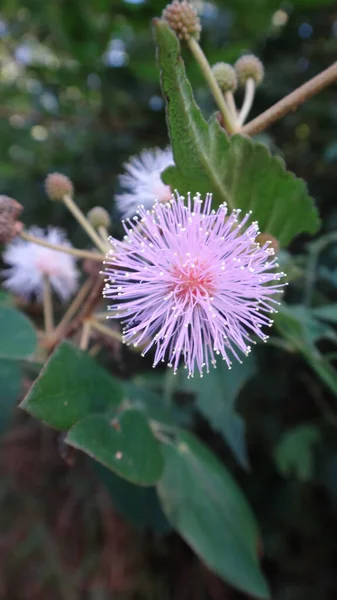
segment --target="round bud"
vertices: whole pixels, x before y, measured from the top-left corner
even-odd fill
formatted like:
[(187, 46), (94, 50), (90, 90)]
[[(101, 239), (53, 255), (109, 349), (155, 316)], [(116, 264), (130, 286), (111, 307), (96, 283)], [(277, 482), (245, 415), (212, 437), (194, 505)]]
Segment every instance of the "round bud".
[(109, 214), (103, 207), (97, 206), (94, 207), (88, 212), (87, 217), (92, 226), (96, 228), (102, 226), (106, 228), (109, 228), (111, 224), (111, 220)]
[(0, 243), (3, 244), (9, 243), (13, 238), (20, 234), (23, 229), (23, 224), (17, 220), (23, 209), (23, 206), (18, 202), (10, 197), (1, 195), (0, 198)]
[(45, 181), (45, 189), (48, 196), (51, 200), (59, 201), (63, 200), (64, 196), (73, 196), (74, 190), (73, 185), (70, 179), (66, 176), (62, 174), (54, 172), (48, 175)]
[(188, 0), (173, 0), (173, 3), (167, 5), (162, 14), (163, 19), (167, 21), (170, 26), (176, 33), (179, 38), (187, 40), (191, 37), (194, 37), (198, 41), (200, 37), (201, 27), (200, 20), (195, 9)]
[(263, 246), (268, 242), (268, 248), (272, 249), (276, 255), (279, 251), (280, 247), (278, 240), (273, 236), (267, 233), (260, 233), (257, 237), (255, 241), (262, 247)]
[(235, 64), (235, 68), (238, 80), (241, 85), (245, 85), (246, 81), (249, 79), (253, 79), (256, 85), (258, 85), (263, 81), (264, 75), (264, 68), (262, 62), (254, 55), (245, 55), (238, 59)]
[(218, 62), (212, 67), (212, 71), (217, 82), (220, 88), (224, 93), (230, 91), (234, 93), (237, 88), (237, 76), (234, 68), (229, 64), (222, 62)]

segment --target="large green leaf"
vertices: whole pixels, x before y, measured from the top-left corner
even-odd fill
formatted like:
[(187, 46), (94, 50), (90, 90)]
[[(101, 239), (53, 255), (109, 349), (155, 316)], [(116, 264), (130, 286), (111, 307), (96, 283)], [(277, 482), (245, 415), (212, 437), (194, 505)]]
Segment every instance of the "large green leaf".
[(197, 375), (193, 378), (184, 381), (186, 389), (195, 393), (197, 407), (202, 414), (209, 422), (214, 430), (222, 434), (238, 461), (246, 469), (249, 464), (245, 439), (245, 424), (242, 418), (235, 410), (235, 402), (240, 392), (245, 385), (256, 373), (255, 357), (251, 355), (241, 363), (234, 362), (230, 371), (224, 361), (219, 361), (216, 369), (212, 369), (206, 377), (201, 378)]
[(302, 424), (295, 428), (285, 432), (276, 445), (274, 452), (274, 459), (280, 471), (284, 476), (288, 476), (293, 473), (296, 475), (299, 480), (304, 481), (310, 480), (313, 476), (314, 466), (313, 446), (318, 443), (321, 437), (320, 432), (316, 426)]
[(69, 432), (65, 440), (70, 445), (81, 450), (127, 480), (139, 485), (151, 485), (157, 481), (161, 475), (163, 468), (163, 458), (158, 443), (154, 437), (146, 419), (141, 412), (134, 410), (128, 410), (121, 413), (114, 419), (106, 415), (98, 414), (89, 415), (77, 422)]
[(15, 406), (19, 398), (22, 384), (22, 376), (20, 364), (16, 361), (12, 360), (0, 359), (0, 432), (7, 428), (13, 415)]
[(155, 33), (158, 46), (158, 59), (161, 72), (162, 89), (166, 100), (167, 119), (174, 157), (176, 166), (167, 168), (163, 177), (164, 181), (182, 194), (200, 192), (203, 197), (208, 192), (213, 192), (213, 202), (215, 206), (227, 201), (229, 208), (239, 208), (245, 212), (252, 210), (254, 219), (259, 222), (260, 229), (273, 235), (278, 239), (281, 245), (286, 245), (293, 237), (302, 232), (315, 233), (320, 223), (311, 198), (308, 195), (305, 183), (286, 170), (284, 163), (279, 157), (273, 157), (266, 146), (241, 135), (235, 135), (229, 138), (214, 116), (208, 124), (204, 119), (194, 99), (191, 87), (186, 75), (183, 61), (181, 57), (179, 41), (166, 22), (158, 19), (155, 23)]
[(20, 406), (39, 419), (51, 426), (61, 430), (67, 430), (89, 413), (113, 410), (123, 401), (123, 394), (120, 384), (85, 353), (65, 340), (54, 352), (46, 364), (26, 397)]
[(212, 570), (238, 588), (258, 598), (268, 598), (269, 594), (267, 586), (259, 567), (257, 553), (259, 541), (258, 529), (253, 515), (242, 493), (228, 471), (208, 449), (190, 433), (181, 432), (176, 439), (163, 445), (165, 467), (163, 475), (157, 485), (160, 498), (167, 518), (186, 541)]
[(0, 358), (21, 359), (27, 358), (34, 353), (37, 341), (36, 333), (32, 324), (26, 316), (13, 308), (0, 304), (0, 329), (1, 333), (0, 340)]
[(167, 533), (172, 529), (163, 513), (157, 494), (155, 486), (147, 487), (135, 485), (120, 477), (96, 461), (93, 461), (93, 467), (101, 482), (106, 488), (109, 493), (112, 502), (115, 508), (136, 528), (142, 530), (150, 530), (154, 532), (158, 535), (162, 535)]

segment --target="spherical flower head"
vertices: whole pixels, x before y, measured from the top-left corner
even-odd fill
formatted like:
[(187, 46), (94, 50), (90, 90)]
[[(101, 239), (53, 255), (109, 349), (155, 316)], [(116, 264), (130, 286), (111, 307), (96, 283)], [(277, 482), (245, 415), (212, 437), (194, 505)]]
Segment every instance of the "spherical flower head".
[(100, 206), (95, 206), (88, 212), (87, 217), (89, 221), (94, 228), (102, 227), (109, 228), (111, 224), (111, 219), (109, 214), (106, 209)]
[(264, 75), (264, 68), (262, 63), (256, 56), (251, 54), (240, 57), (235, 64), (235, 70), (240, 84), (244, 86), (248, 79), (253, 79), (257, 86), (263, 81)]
[(167, 21), (170, 26), (175, 32), (179, 38), (187, 40), (193, 36), (196, 40), (200, 39), (201, 26), (199, 18), (196, 11), (189, 0), (172, 0), (174, 1), (167, 5), (162, 14), (163, 19)]
[(7, 244), (22, 231), (23, 227), (22, 223), (17, 220), (23, 209), (22, 205), (14, 199), (4, 195), (0, 195), (0, 244)]
[(66, 176), (62, 174), (54, 172), (48, 175), (45, 181), (45, 189), (48, 196), (51, 200), (58, 201), (62, 201), (65, 196), (73, 196), (74, 192), (73, 185), (70, 179)]
[(229, 64), (222, 62), (217, 62), (212, 68), (213, 73), (216, 80), (220, 88), (224, 93), (229, 91), (234, 92), (237, 88), (237, 77), (235, 69)]
[[(71, 255), (57, 251), (17, 237), (8, 245), (3, 254), (3, 259), (10, 267), (2, 272), (5, 287), (15, 294), (28, 300), (33, 294), (41, 301), (43, 290), (44, 275), (49, 277), (51, 285), (62, 301), (67, 301), (74, 293), (78, 286), (78, 278), (79, 274), (76, 268), (76, 259)], [(46, 233), (38, 227), (32, 227), (28, 233), (50, 243), (70, 247), (71, 245), (65, 236), (64, 232), (56, 228), (50, 227)]]
[(171, 196), (171, 188), (162, 182), (161, 175), (167, 167), (174, 164), (172, 149), (169, 147), (163, 150), (156, 148), (143, 150), (139, 155), (131, 157), (128, 162), (124, 164), (125, 173), (119, 176), (119, 184), (125, 189), (124, 193), (116, 195), (116, 202), (120, 212), (123, 217), (130, 217), (135, 215), (139, 205), (144, 205), (146, 209), (151, 209), (156, 200), (159, 202), (167, 202)]
[(107, 256), (105, 272), (106, 278), (104, 296), (112, 301), (110, 308), (115, 318), (122, 318), (125, 326), (123, 339), (126, 343), (141, 346), (145, 339), (150, 339), (143, 353), (155, 346), (154, 366), (165, 359), (175, 372), (182, 358), (190, 377), (197, 368), (201, 375), (216, 363), (216, 355), (220, 355), (230, 368), (233, 357), (241, 362), (240, 356), (249, 354), (253, 334), (264, 341), (268, 339), (263, 330), (263, 326), (271, 326), (270, 314), (276, 312), (277, 301), (274, 297), (284, 285), (278, 281), (285, 274), (274, 272), (277, 265), (273, 250), (254, 242), (259, 232), (257, 223), (248, 224), (250, 213), (240, 221), (238, 209), (228, 215), (226, 204), (212, 211), (210, 194), (204, 203), (198, 195), (184, 204), (184, 198), (178, 195), (165, 204), (156, 203), (150, 212), (141, 206), (138, 219), (125, 223), (126, 234), (122, 242), (110, 238), (112, 249)]

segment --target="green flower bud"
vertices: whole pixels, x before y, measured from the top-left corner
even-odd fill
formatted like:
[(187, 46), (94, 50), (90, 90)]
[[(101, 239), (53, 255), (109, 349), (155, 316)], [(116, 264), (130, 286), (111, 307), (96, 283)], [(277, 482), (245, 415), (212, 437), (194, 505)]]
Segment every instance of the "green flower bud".
[(245, 55), (238, 59), (235, 65), (235, 69), (239, 83), (244, 86), (248, 79), (253, 79), (258, 86), (263, 80), (264, 76), (264, 68), (262, 63), (256, 56), (252, 55)]
[(237, 88), (237, 77), (235, 69), (231, 65), (223, 62), (219, 62), (212, 66), (212, 71), (217, 82), (220, 88), (224, 93), (229, 91), (234, 92)]
[(99, 206), (95, 206), (88, 212), (87, 217), (89, 221), (94, 228), (102, 227), (109, 228), (111, 224), (111, 220), (109, 214), (104, 208)]

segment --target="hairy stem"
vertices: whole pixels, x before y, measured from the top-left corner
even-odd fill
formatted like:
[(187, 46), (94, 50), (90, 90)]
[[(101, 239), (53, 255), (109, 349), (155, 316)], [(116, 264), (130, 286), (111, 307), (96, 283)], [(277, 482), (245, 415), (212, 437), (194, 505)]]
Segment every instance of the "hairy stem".
[(66, 194), (63, 198), (63, 202), (75, 218), (97, 247), (101, 252), (105, 253), (106, 249), (105, 245), (93, 227), (85, 216), (74, 201), (72, 197)]
[(58, 336), (62, 334), (62, 331), (65, 327), (71, 320), (81, 306), (85, 298), (89, 292), (92, 285), (91, 279), (87, 279), (78, 291), (76, 295), (71, 303), (68, 308), (66, 312), (57, 326), (54, 332), (54, 336)]
[(19, 235), (23, 239), (51, 249), (75, 256), (79, 258), (87, 258), (101, 262), (105, 259), (105, 254), (99, 254), (95, 252), (87, 251), (75, 248), (50, 243), (43, 239), (32, 235), (24, 231)]
[(53, 316), (53, 310), (52, 293), (49, 276), (45, 275), (43, 277), (43, 307), (44, 319), (45, 331), (48, 336), (53, 332), (54, 323)]
[(233, 93), (231, 92), (233, 91), (227, 91), (225, 94), (225, 99), (232, 115), (233, 121), (235, 123), (237, 123), (237, 110)]
[(251, 121), (242, 128), (239, 132), (248, 135), (254, 135), (264, 130), (276, 121), (280, 119), (289, 112), (295, 110), (301, 104), (337, 80), (337, 61), (331, 66), (309, 81), (295, 90), (256, 118)]
[(220, 88), (214, 76), (210, 66), (199, 44), (195, 38), (191, 37), (186, 41), (194, 57), (198, 63), (202, 71), (212, 93), (215, 101), (222, 115), (224, 125), (228, 133), (233, 133), (235, 129), (235, 125), (230, 110), (227, 105)]
[(109, 243), (108, 241), (109, 235), (108, 231), (106, 227), (101, 225), (101, 226), (98, 227), (98, 232), (102, 240), (105, 245), (106, 249), (106, 252), (109, 248)]
[(91, 322), (90, 320), (86, 320), (83, 325), (81, 335), (80, 342), (79, 346), (81, 350), (87, 350), (90, 339), (91, 327)]
[(91, 319), (90, 322), (91, 326), (98, 331), (112, 338), (121, 342), (123, 342), (123, 337), (120, 333), (115, 331), (99, 322), (94, 319)]
[(250, 111), (253, 104), (255, 93), (256, 85), (255, 87), (255, 82), (252, 78), (248, 78), (245, 87), (245, 94), (243, 103), (237, 122), (238, 127), (241, 127), (245, 121)]

